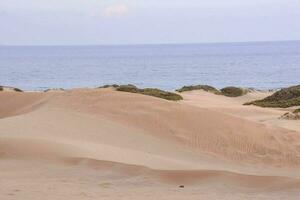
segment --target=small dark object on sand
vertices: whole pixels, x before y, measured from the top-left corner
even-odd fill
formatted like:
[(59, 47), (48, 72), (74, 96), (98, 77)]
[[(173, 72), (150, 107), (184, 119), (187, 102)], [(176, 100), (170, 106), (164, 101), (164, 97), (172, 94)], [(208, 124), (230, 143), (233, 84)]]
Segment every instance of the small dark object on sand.
[(180, 185), (179, 188), (184, 188), (185, 186), (184, 185)]

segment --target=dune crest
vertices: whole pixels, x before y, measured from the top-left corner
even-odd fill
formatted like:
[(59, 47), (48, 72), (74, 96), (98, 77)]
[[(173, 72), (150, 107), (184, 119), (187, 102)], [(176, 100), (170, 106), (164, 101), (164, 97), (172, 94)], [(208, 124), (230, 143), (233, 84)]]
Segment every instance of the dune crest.
[[(161, 188), (187, 186), (205, 188), (219, 187), (223, 190), (237, 191), (244, 195), (243, 190), (258, 191), (264, 193), (268, 191), (279, 192), (278, 197), (282, 197), (295, 189), (299, 188), (300, 146), (300, 133), (267, 123), (261, 123), (246, 116), (242, 116), (237, 112), (242, 104), (238, 98), (233, 100), (240, 103), (231, 104), (227, 97), (211, 94), (215, 101), (200, 103), (208, 98), (207, 93), (184, 93), (184, 102), (172, 102), (149, 96), (115, 91), (110, 89), (79, 89), (67, 91), (45, 93), (41, 92), (27, 93), (12, 93), (4, 92), (0, 93), (0, 167), (13, 166), (9, 170), (15, 176), (35, 176), (35, 172), (25, 173), (20, 168), (26, 169), (30, 166), (34, 166), (41, 174), (47, 174), (52, 177), (56, 173), (65, 173), (64, 177), (68, 180), (78, 177), (88, 179), (91, 175), (102, 178), (124, 189), (124, 182), (128, 181), (130, 187), (139, 183), (140, 191), (146, 190), (145, 185), (151, 185), (161, 193)], [(247, 107), (248, 112), (260, 114), (255, 108)], [(212, 102), (225, 102), (217, 107)], [(41, 181), (48, 181), (47, 176), (42, 176)], [(102, 184), (101, 187), (110, 187), (110, 184)], [(95, 184), (95, 179), (91, 178), (91, 184)], [(46, 164), (48, 171), (43, 170)], [(249, 94), (239, 98), (247, 98)], [(152, 180), (158, 185), (152, 185)], [(225, 188), (223, 184), (231, 186)], [(18, 181), (26, 181), (26, 178)], [(56, 187), (57, 192), (61, 191)]]

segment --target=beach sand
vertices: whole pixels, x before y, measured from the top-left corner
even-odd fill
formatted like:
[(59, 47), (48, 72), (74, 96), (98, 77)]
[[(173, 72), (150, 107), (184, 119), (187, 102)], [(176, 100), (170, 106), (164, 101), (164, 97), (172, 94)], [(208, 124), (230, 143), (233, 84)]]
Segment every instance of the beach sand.
[(300, 193), (300, 121), (278, 119), (289, 109), (260, 108), (253, 106), (243, 106), (243, 103), (270, 95), (266, 92), (252, 92), (242, 97), (231, 98), (200, 91), (182, 93), (184, 101), (172, 102), (157, 98), (136, 94), (119, 92), (109, 89), (76, 89), (65, 91), (35, 92), (18, 92), (4, 91), (0, 92), (0, 200), (18, 200), (29, 199), (33, 200), (98, 199), (174, 199), (217, 200), (277, 199), (294, 200), (299, 199)]

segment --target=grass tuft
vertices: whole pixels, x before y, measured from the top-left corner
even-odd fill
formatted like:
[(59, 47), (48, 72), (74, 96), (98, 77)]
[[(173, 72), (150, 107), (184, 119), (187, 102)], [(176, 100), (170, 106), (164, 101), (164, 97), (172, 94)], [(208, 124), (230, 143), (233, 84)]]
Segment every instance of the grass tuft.
[(50, 88), (43, 91), (44, 92), (57, 91), (65, 91), (65, 89), (61, 88)]
[(4, 91), (6, 89), (4, 88), (10, 89), (16, 92), (23, 92), (21, 89), (17, 88), (10, 87), (0, 86), (0, 91)]
[(117, 88), (120, 86), (116, 84), (112, 84), (110, 85), (106, 85), (98, 87), (99, 89), (106, 88)]
[(300, 115), (296, 113), (292, 113), (288, 112), (286, 113), (280, 117), (280, 119), (291, 120), (300, 120)]
[(298, 109), (297, 109), (292, 113), (299, 114), (300, 114), (300, 108)]
[(19, 92), (23, 92), (21, 89), (17, 88), (13, 88), (14, 91)]
[(254, 105), (262, 107), (271, 107), (286, 108), (296, 106), (300, 106), (300, 85), (296, 86), (293, 86), (288, 88), (280, 89), (282, 90), (276, 92), (272, 95), (264, 99), (251, 102), (244, 104), (247, 105)]
[(126, 92), (135, 93), (139, 93), (139, 91), (140, 89), (135, 86), (131, 84), (127, 84), (129, 85), (121, 85), (115, 89), (118, 91)]
[(244, 88), (234, 87), (226, 87), (222, 89), (221, 90), (221, 94), (228, 97), (237, 97), (245, 95), (249, 92), (249, 90)]
[(185, 86), (175, 91), (182, 93), (183, 92), (198, 90), (203, 90), (207, 92), (210, 92), (216, 94), (221, 94), (221, 92), (217, 89), (211, 86), (207, 85), (194, 85), (190, 86)]
[(131, 84), (127, 85), (122, 85), (116, 88), (117, 91), (119, 91), (133, 93), (143, 94), (144, 95), (151, 96), (168, 100), (172, 101), (176, 101), (183, 100), (183, 98), (179, 95), (175, 93), (169, 92), (154, 88), (150, 88), (140, 89), (133, 85), (129, 85)]

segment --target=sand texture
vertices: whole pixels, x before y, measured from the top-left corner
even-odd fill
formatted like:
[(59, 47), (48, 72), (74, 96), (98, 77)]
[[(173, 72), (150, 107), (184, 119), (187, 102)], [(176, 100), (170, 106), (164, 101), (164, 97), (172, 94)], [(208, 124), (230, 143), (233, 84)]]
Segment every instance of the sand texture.
[(253, 106), (243, 106), (243, 103), (262, 98), (270, 94), (263, 92), (252, 92), (242, 97), (232, 98), (199, 91), (182, 93), (183, 101), (173, 102), (153, 97), (116, 91), (108, 89), (76, 89), (65, 91), (37, 92), (18, 92), (4, 91), (0, 92), (0, 200), (7, 200), (42, 200), (129, 199), (172, 199), (223, 200), (272, 199), (297, 200), (300, 196), (300, 121), (279, 119), (289, 109), (260, 108)]

